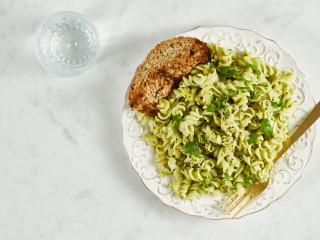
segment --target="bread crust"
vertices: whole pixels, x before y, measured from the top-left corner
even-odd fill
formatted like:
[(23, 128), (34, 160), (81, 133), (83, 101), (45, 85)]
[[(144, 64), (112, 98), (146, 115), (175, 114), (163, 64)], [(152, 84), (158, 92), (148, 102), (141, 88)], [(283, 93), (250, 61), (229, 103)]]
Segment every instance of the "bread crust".
[(168, 96), (173, 88), (177, 87), (183, 77), (188, 75), (192, 68), (199, 64), (207, 63), (210, 59), (210, 51), (207, 44), (195, 38), (187, 37), (177, 37), (159, 43), (154, 49), (153, 48), (139, 67), (138, 67), (130, 85), (129, 92), (129, 105), (135, 110), (152, 115), (157, 114), (158, 110), (156, 106), (159, 100)]

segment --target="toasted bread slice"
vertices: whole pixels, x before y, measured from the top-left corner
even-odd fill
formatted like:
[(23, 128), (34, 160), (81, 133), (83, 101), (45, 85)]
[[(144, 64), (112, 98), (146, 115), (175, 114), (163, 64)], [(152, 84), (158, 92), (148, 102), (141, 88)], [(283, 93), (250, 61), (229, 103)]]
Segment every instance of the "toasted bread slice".
[(187, 37), (177, 37), (160, 43), (152, 50), (150, 52), (146, 58), (137, 69), (130, 86), (129, 93), (129, 103), (132, 108), (143, 113), (154, 115), (158, 112), (156, 105), (160, 99), (167, 97), (175, 86), (176, 88), (183, 77), (188, 75), (192, 68), (199, 64), (207, 63), (210, 58), (210, 51), (207, 44), (195, 38)]

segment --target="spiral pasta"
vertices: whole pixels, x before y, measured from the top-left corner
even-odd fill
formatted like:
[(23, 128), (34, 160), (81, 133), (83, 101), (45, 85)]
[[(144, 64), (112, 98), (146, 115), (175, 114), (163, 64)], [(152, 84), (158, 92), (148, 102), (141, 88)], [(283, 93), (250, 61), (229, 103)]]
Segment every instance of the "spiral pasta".
[(196, 66), (187, 77), (183, 78), (178, 88), (174, 89), (168, 97), (159, 101), (157, 105), (159, 111), (157, 116), (153, 117), (137, 112), (138, 120), (144, 125), (148, 127), (149, 132), (143, 137), (149, 145), (155, 148), (157, 163), (162, 177), (168, 174), (172, 175), (171, 188), (183, 199), (193, 199), (204, 194), (216, 194), (237, 191), (243, 191), (251, 184), (264, 182), (268, 180), (275, 156), (280, 150), (284, 141), (288, 138), (288, 127), (289, 119), (295, 110), (293, 78), (292, 72), (280, 70), (273, 66), (267, 65), (259, 58), (246, 51), (239, 53), (212, 43), (209, 47), (211, 51), (212, 59), (209, 63)]

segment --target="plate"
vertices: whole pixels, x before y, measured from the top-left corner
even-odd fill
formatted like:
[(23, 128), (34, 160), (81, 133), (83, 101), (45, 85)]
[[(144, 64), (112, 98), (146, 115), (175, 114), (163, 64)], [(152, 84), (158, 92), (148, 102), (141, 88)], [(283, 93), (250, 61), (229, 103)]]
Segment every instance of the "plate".
[[(210, 219), (227, 219), (231, 217), (224, 212), (220, 207), (222, 202), (228, 197), (225, 193), (217, 197), (207, 195), (192, 201), (182, 199), (176, 196), (173, 191), (169, 188), (170, 180), (168, 177), (161, 179), (155, 162), (156, 158), (153, 149), (144, 142), (140, 137), (147, 131), (138, 122), (135, 116), (135, 112), (130, 109), (128, 102), (128, 90), (125, 97), (125, 102), (122, 114), (123, 144), (127, 152), (128, 158), (130, 163), (147, 189), (155, 195), (164, 204), (189, 215), (198, 216)], [(178, 35), (198, 38), (200, 40), (209, 43), (218, 43), (223, 46), (238, 51), (242, 51), (247, 50), (262, 58), (266, 64), (273, 65), (282, 70), (288, 70), (294, 73), (295, 97), (297, 101), (297, 110), (290, 120), (289, 129), (290, 135), (311, 110), (315, 105), (307, 82), (304, 75), (299, 69), (291, 56), (280, 48), (277, 43), (254, 32), (249, 30), (223, 26), (224, 27), (199, 27), (187, 32)], [(270, 178), (270, 183), (266, 190), (246, 209), (237, 218), (263, 210), (273, 202), (285, 195), (288, 191), (301, 177), (304, 169), (308, 162), (312, 152), (313, 144), (315, 138), (316, 128), (315, 123), (287, 152), (284, 156), (277, 161)]]

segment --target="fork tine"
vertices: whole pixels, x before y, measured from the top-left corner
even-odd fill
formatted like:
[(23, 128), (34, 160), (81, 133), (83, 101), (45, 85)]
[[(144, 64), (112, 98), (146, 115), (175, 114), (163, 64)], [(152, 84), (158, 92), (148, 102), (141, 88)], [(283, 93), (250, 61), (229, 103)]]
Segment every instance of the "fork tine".
[(225, 208), (225, 212), (227, 212), (227, 210), (231, 207), (243, 196), (244, 196), (245, 192), (244, 194), (238, 194), (229, 205)]
[(237, 192), (235, 192), (229, 196), (228, 199), (224, 200), (226, 201), (221, 205), (221, 208), (225, 206), (229, 200), (233, 198), (233, 197), (237, 195)]
[(241, 210), (240, 208), (235, 215), (234, 214), (232, 218), (235, 218), (239, 213), (240, 215), (240, 211), (241, 212), (250, 204), (255, 200), (257, 196), (253, 195), (249, 201), (242, 207), (241, 206)]
[(230, 210), (228, 214), (230, 215), (234, 210), (238, 207), (247, 199), (253, 194), (249, 192), (245, 194), (244, 194), (239, 202)]

